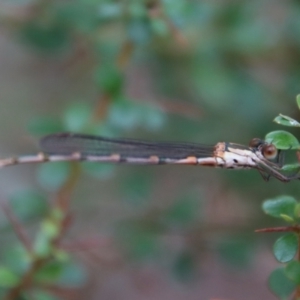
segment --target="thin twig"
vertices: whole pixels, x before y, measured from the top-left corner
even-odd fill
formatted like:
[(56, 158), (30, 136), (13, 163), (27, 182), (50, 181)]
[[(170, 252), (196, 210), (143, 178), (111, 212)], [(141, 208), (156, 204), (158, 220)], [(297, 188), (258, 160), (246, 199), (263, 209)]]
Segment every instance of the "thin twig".
[(21, 223), (13, 213), (7, 204), (3, 203), (0, 203), (1, 207), (7, 218), (11, 224), (14, 231), (18, 238), (21, 242), (26, 250), (30, 253), (33, 251), (32, 246), (28, 237), (24, 230), (24, 229)]
[(298, 225), (293, 226), (278, 227), (264, 228), (255, 230), (256, 233), (262, 233), (269, 232), (267, 233), (280, 232), (294, 232), (298, 234), (300, 233), (300, 226)]

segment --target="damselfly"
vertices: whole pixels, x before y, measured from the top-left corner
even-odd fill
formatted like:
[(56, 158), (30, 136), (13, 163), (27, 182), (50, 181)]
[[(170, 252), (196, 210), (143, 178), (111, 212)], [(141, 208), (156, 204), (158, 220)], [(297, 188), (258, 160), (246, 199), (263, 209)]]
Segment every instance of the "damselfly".
[(257, 138), (251, 140), (249, 146), (245, 146), (233, 143), (221, 142), (211, 146), (194, 143), (185, 143), (153, 142), (129, 139), (120, 139), (108, 138), (90, 135), (67, 133), (61, 133), (57, 134), (53, 134), (43, 137), (40, 141), (41, 152), (36, 155), (4, 159), (0, 160), (0, 167), (18, 164), (29, 163), (36, 163), (62, 161), (82, 161), (139, 164), (150, 164), (154, 165), (167, 164), (195, 165), (226, 168), (229, 169), (257, 169), (266, 181), (272, 176), (284, 182), (300, 178), (300, 174), (285, 175), (282, 169), (283, 157), (283, 153), (273, 145)]

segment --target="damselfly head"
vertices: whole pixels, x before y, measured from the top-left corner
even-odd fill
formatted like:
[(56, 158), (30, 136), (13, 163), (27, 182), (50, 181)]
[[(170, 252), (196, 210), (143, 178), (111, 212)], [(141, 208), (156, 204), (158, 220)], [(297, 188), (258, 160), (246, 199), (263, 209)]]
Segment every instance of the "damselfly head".
[(251, 148), (255, 148), (259, 150), (266, 159), (271, 160), (275, 159), (277, 157), (278, 153), (278, 151), (276, 147), (272, 144), (267, 143), (263, 140), (258, 138), (254, 138), (250, 141), (249, 145)]
[(272, 144), (264, 144), (261, 149), (261, 151), (264, 157), (269, 160), (272, 160), (276, 158), (278, 154), (278, 151), (276, 147)]
[(254, 138), (249, 142), (249, 146), (252, 148), (257, 148), (266, 142), (263, 141), (265, 140), (263, 140), (259, 138)]

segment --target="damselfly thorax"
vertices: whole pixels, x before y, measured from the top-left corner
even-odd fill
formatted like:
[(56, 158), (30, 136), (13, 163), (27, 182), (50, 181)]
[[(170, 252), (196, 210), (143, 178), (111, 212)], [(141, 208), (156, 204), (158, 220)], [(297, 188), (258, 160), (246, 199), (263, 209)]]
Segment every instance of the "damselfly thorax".
[(0, 160), (0, 167), (25, 163), (34, 163), (64, 161), (84, 161), (133, 164), (148, 164), (155, 165), (170, 164), (195, 165), (226, 168), (229, 169), (257, 169), (266, 181), (272, 176), (282, 181), (289, 181), (300, 177), (298, 173), (288, 176), (284, 175), (281, 169), (282, 165), (282, 153), (274, 145), (257, 138), (251, 140), (248, 146), (224, 142), (220, 142), (214, 145), (204, 145), (195, 143), (163, 142), (153, 142), (138, 140), (108, 138), (90, 135), (67, 133), (60, 133), (58, 134), (53, 134), (43, 137), (40, 141), (41, 152), (36, 155), (4, 159)]

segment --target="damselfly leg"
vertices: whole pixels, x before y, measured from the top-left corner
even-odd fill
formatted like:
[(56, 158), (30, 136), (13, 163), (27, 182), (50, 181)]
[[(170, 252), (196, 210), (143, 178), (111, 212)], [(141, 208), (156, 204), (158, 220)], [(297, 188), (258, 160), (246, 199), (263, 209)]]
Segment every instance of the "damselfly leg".
[[(275, 162), (269, 161), (268, 160), (268, 164), (272, 170), (272, 168), (274, 169), (281, 170), (284, 164), (284, 162), (285, 154), (280, 150), (278, 150), (278, 153), (275, 159)], [(274, 176), (274, 174), (270, 174), (270, 169), (266, 168), (265, 169), (261, 163), (260, 166), (259, 165), (258, 170), (260, 174), (265, 181), (269, 181), (270, 177), (273, 176)], [(277, 178), (280, 180), (278, 177)], [(279, 171), (278, 173), (280, 173)]]

